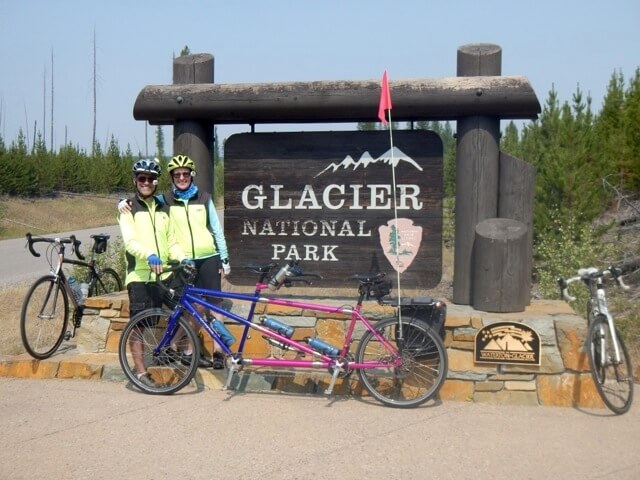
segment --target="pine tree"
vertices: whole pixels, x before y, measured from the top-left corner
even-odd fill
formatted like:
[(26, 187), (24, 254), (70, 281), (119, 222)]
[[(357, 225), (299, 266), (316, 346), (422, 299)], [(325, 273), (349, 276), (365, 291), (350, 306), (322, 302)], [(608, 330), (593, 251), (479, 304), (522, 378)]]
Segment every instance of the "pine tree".
[(625, 187), (631, 191), (640, 191), (640, 68), (637, 68), (629, 86), (625, 93), (625, 100), (623, 110), (624, 153), (618, 166), (619, 170), (623, 173), (624, 183)]
[(156, 158), (162, 161), (165, 160), (164, 139), (164, 134), (161, 126), (159, 124), (156, 128)]
[(520, 158), (520, 145), (518, 129), (514, 122), (510, 121), (507, 125), (503, 134), (500, 140), (500, 150), (513, 156)]
[(618, 168), (616, 165), (624, 154), (623, 108), (624, 104), (624, 79), (621, 73), (614, 72), (611, 77), (600, 112), (596, 120), (594, 131), (595, 140), (594, 145), (594, 154), (598, 156), (604, 168), (601, 176), (607, 176), (613, 173), (617, 173)]

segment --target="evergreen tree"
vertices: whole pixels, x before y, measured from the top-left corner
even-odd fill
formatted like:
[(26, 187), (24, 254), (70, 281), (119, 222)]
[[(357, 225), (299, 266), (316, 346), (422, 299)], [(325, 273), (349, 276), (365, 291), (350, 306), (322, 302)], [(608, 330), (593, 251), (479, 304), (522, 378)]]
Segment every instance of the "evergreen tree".
[(619, 169), (616, 165), (623, 156), (624, 142), (623, 116), (624, 96), (624, 79), (621, 73), (614, 72), (611, 77), (603, 103), (602, 107), (596, 121), (594, 128), (594, 153), (600, 160), (604, 168), (601, 174), (603, 177), (614, 173)]
[(629, 86), (625, 93), (625, 99), (623, 111), (624, 150), (619, 163), (618, 168), (624, 180), (624, 186), (628, 189), (635, 192), (640, 191), (640, 68), (637, 68)]
[(114, 191), (121, 182), (121, 177), (128, 173), (124, 170), (122, 165), (120, 151), (118, 143), (114, 136), (112, 135), (106, 154), (103, 158), (103, 167), (100, 172), (96, 172), (96, 175), (100, 174), (101, 178), (98, 187), (100, 188), (99, 192), (107, 193)]
[(26, 158), (31, 167), (33, 178), (33, 185), (27, 185), (27, 190), (25, 193), (30, 196), (50, 194), (53, 190), (53, 178), (50, 172), (51, 165), (50, 156), (46, 146), (46, 143), (42, 134), (38, 131), (32, 154)]
[(561, 213), (572, 216), (577, 214), (584, 220), (593, 218), (600, 210), (598, 203), (594, 202), (593, 183), (594, 161), (590, 154), (589, 136), (592, 130), (593, 118), (590, 108), (590, 98), (585, 102), (579, 87), (574, 95), (572, 106), (566, 102), (560, 106), (555, 89), (552, 88), (539, 120), (523, 133), (523, 159), (535, 165), (537, 169), (536, 192), (534, 211), (535, 225), (534, 232), (539, 232), (552, 223), (549, 214), (552, 207), (557, 207)]
[(161, 126), (159, 124), (156, 128), (156, 157), (160, 160), (165, 160), (164, 139), (164, 134)]
[(18, 137), (16, 141), (11, 144), (7, 152), (3, 157), (7, 160), (3, 166), (3, 175), (0, 175), (2, 183), (2, 192), (11, 195), (25, 195), (26, 189), (26, 183), (27, 179), (25, 178), (28, 146), (27, 145), (26, 138), (21, 128), (18, 133)]
[(519, 148), (520, 149), (519, 135), (517, 127), (513, 121), (510, 121), (507, 125), (503, 134), (500, 140), (500, 150), (513, 156), (520, 158)]

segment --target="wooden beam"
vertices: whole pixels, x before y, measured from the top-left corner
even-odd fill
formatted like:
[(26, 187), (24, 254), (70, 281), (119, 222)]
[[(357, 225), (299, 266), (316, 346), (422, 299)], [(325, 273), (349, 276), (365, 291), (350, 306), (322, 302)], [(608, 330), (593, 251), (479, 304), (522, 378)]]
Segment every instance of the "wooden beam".
[[(212, 84), (152, 85), (144, 87), (135, 101), (133, 115), (136, 120), (146, 120), (153, 124), (171, 124), (181, 120), (205, 121), (214, 124), (309, 123), (376, 122), (380, 90), (380, 81), (313, 81), (299, 82), (248, 84)], [(527, 78), (520, 76), (475, 76), (391, 81), (390, 86), (393, 104), (392, 121), (450, 120), (473, 115), (497, 116), (503, 119), (536, 119), (541, 110), (540, 104)]]

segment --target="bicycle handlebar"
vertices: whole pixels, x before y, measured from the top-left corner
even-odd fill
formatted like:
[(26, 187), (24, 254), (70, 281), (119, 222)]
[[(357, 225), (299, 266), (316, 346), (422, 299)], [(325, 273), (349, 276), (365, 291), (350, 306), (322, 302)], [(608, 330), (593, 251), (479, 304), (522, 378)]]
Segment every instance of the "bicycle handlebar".
[(171, 260), (163, 265), (163, 270), (161, 274), (156, 274), (155, 282), (158, 287), (161, 290), (172, 298), (175, 296), (176, 291), (164, 283), (166, 279), (161, 276), (167, 273), (184, 273), (186, 283), (192, 283), (195, 279), (197, 272), (195, 266), (173, 260)]
[(85, 260), (85, 257), (80, 252), (79, 248), (81, 244), (80, 240), (76, 239), (75, 235), (71, 235), (68, 237), (58, 237), (54, 238), (44, 237), (38, 237), (34, 238), (30, 232), (26, 234), (27, 243), (29, 250), (34, 257), (40, 257), (39, 253), (34, 250), (33, 244), (42, 242), (64, 246), (64, 244), (68, 244), (72, 246), (72, 253), (75, 253), (78, 259)]
[(575, 301), (576, 297), (571, 296), (568, 292), (568, 286), (574, 282), (581, 281), (588, 285), (593, 281), (599, 278), (611, 277), (616, 281), (617, 285), (627, 291), (630, 287), (624, 283), (622, 276), (622, 269), (610, 265), (607, 269), (599, 270), (593, 267), (578, 269), (578, 275), (567, 279), (560, 277), (557, 280), (559, 286), (561, 290), (561, 296), (568, 301)]

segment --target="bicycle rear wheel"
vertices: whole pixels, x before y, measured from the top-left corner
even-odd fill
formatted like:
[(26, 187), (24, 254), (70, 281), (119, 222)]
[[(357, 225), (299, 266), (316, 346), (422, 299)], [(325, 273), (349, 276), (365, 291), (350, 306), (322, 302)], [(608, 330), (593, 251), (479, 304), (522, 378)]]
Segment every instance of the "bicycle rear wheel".
[(65, 290), (56, 276), (50, 275), (39, 278), (30, 288), (23, 302), (20, 321), (20, 328), (22, 343), (28, 353), (36, 359), (45, 359), (51, 356), (59, 347), (63, 340), (69, 317), (69, 301)]
[(122, 282), (116, 271), (111, 268), (106, 268), (101, 270), (99, 274), (94, 277), (89, 289), (89, 296), (92, 297), (110, 293), (118, 292), (123, 290)]
[(395, 317), (378, 322), (375, 327), (382, 336), (397, 349), (397, 353), (403, 362), (398, 366), (392, 366), (394, 359), (391, 354), (370, 331), (365, 332), (359, 344), (356, 354), (356, 363), (375, 361), (389, 363), (388, 367), (378, 367), (358, 370), (359, 378), (366, 389), (372, 396), (385, 405), (403, 408), (417, 406), (434, 397), (438, 392), (445, 380), (448, 366), (446, 352), (443, 342), (427, 323), (417, 319), (403, 321), (403, 340), (399, 338), (398, 321)]
[(617, 345), (620, 353), (620, 362), (615, 362), (615, 353), (614, 340), (606, 317), (601, 315), (595, 318), (589, 327), (588, 340), (588, 354), (591, 372), (595, 384), (599, 394), (608, 408), (617, 414), (622, 414), (628, 411), (633, 399), (633, 379), (631, 361), (626, 346), (617, 329), (616, 330)]
[[(119, 345), (119, 358), (122, 369), (129, 380), (139, 389), (150, 394), (169, 394), (177, 392), (189, 384), (196, 373), (200, 350), (199, 345), (199, 338), (187, 321), (183, 318), (179, 318), (178, 325), (172, 335), (174, 348), (169, 345), (164, 346), (161, 350), (156, 351), (168, 327), (168, 321), (172, 312), (165, 309), (149, 309), (138, 314), (133, 317), (122, 332)], [(139, 378), (138, 373), (147, 372), (146, 378)], [(184, 351), (193, 353), (189, 358), (184, 355)]]

